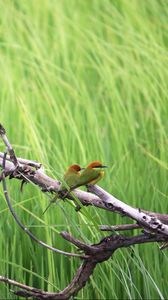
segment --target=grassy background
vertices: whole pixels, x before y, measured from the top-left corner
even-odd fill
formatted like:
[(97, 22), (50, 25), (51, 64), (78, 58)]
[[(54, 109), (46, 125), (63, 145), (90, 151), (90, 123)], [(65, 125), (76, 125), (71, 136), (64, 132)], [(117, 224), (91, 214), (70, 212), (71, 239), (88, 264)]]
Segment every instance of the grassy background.
[[(168, 58), (167, 54), (168, 36), (167, 30), (168, 2), (164, 0), (102, 0), (64, 0), (60, 1), (46, 0), (34, 0), (24, 1), (0, 0), (0, 119), (6, 128), (18, 156), (37, 160), (43, 163), (48, 173), (56, 178), (60, 177), (69, 164), (80, 163), (83, 167), (90, 161), (99, 159), (110, 166), (101, 185), (118, 198), (134, 206), (166, 213), (168, 206), (168, 183), (167, 179), (168, 159), (168, 95)], [(130, 249), (123, 249), (114, 255), (114, 258), (98, 266), (87, 286), (78, 294), (77, 299), (136, 299), (167, 299), (168, 249), (161, 253), (156, 245), (136, 246)], [(79, 263), (77, 259), (66, 258), (50, 252), (31, 242), (16, 225), (7, 208), (1, 188), (0, 225), (1, 242), (0, 247), (0, 274), (40, 288), (56, 291), (65, 287), (71, 279)], [(7, 182), (13, 204), (20, 218), (39, 238), (64, 250), (74, 251), (73, 247), (59, 237), (59, 231), (66, 230), (90, 243), (97, 242), (105, 234), (98, 232), (98, 224), (117, 224), (128, 220), (94, 208), (82, 208), (82, 213), (78, 213), (67, 203), (54, 206), (42, 218), (42, 212), (48, 203), (48, 198), (35, 187), (30, 185), (26, 186), (23, 193), (19, 192), (19, 182)], [(0, 298), (15, 299), (7, 286), (0, 284)], [(5, 148), (1, 142), (1, 152)]]

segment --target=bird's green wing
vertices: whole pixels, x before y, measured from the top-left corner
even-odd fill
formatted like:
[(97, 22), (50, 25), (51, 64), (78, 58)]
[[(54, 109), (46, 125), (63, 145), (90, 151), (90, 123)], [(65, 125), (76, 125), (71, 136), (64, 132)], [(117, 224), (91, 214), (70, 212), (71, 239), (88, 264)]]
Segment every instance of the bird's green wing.
[(88, 169), (85, 169), (81, 175), (78, 180), (78, 182), (77, 186), (80, 186), (88, 184), (92, 181), (98, 178), (100, 175), (97, 171)]
[(64, 181), (62, 182), (61, 187), (60, 189), (63, 190), (69, 188), (67, 187), (71, 188), (72, 186), (76, 186), (77, 182), (78, 184), (79, 176), (81, 175), (75, 174), (66, 174), (65, 178), (64, 176)]

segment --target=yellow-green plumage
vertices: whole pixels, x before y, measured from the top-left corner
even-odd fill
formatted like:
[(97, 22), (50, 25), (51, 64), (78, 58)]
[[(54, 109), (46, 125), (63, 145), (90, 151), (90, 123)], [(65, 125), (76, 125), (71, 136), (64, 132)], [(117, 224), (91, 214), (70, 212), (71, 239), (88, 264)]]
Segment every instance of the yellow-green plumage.
[(54, 203), (62, 192), (70, 191), (78, 186), (78, 179), (79, 181), (81, 167), (80, 166), (75, 164), (75, 165), (70, 166), (64, 175), (63, 181), (58, 192), (56, 193), (54, 197), (50, 202), (49, 204), (43, 213), (44, 214), (48, 209), (51, 205), (53, 203)]
[(78, 181), (78, 186), (80, 186), (90, 184), (94, 185), (95, 184), (104, 176), (104, 170), (103, 172), (102, 168), (106, 168), (106, 166), (104, 166), (98, 161), (93, 161), (93, 162), (89, 164), (83, 172), (82, 172)]
[(75, 169), (73, 169), (72, 167), (68, 169), (64, 176), (63, 181), (60, 187), (59, 192), (60, 193), (62, 191), (71, 189), (73, 187), (74, 189), (77, 185), (78, 187), (78, 183), (80, 176), (80, 172)]
[[(74, 165), (70, 166), (64, 176), (64, 179), (62, 184), (61, 185), (59, 190), (52, 201), (51, 201), (49, 205), (44, 212), (48, 209), (51, 204), (52, 203), (56, 201), (56, 200), (61, 194), (66, 193), (64, 197), (66, 197), (66, 194), (76, 188), (84, 185), (91, 184), (93, 185), (97, 183), (104, 175), (104, 171), (101, 169), (107, 167), (102, 165), (103, 164), (97, 161), (93, 161), (95, 162), (90, 163), (82, 173), (79, 173), (81, 169), (79, 165)], [(79, 209), (79, 206), (76, 200), (74, 200), (74, 201)]]
[(92, 168), (86, 168), (82, 173), (79, 179), (78, 180), (78, 186), (86, 185), (89, 184), (93, 184), (93, 185), (97, 183), (104, 175), (104, 171)]

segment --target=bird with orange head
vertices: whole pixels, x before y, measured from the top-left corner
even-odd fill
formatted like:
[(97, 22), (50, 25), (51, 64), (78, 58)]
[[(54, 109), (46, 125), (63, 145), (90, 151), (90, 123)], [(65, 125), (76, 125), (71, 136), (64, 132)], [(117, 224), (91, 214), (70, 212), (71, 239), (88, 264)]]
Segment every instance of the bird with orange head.
[[(43, 213), (44, 214), (51, 204), (56, 201), (57, 197), (58, 199), (61, 194), (66, 193), (63, 198), (70, 192), (76, 188), (80, 186), (84, 186), (90, 184), (94, 185), (95, 184), (104, 176), (104, 168), (108, 168), (100, 162), (98, 161), (92, 161), (86, 168), (82, 168), (77, 164), (72, 165), (69, 167), (64, 175), (63, 183), (62, 183), (58, 192), (54, 198), (50, 201), (50, 203)], [(79, 211), (79, 205), (80, 204), (76, 203), (76, 206)], [(83, 170), (83, 172), (79, 172)]]

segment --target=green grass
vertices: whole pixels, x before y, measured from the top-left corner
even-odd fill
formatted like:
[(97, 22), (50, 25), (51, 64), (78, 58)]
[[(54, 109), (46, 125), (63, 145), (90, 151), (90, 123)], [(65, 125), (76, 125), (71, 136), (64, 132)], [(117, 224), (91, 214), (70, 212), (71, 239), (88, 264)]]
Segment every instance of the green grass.
[[(61, 0), (34, 0), (24, 1), (0, 0), (0, 120), (5, 127), (18, 156), (37, 160), (43, 163), (48, 174), (59, 179), (69, 164), (78, 163), (85, 167), (89, 162), (97, 159), (110, 166), (100, 185), (120, 199), (131, 205), (165, 213), (168, 209), (168, 184), (167, 180), (168, 164), (168, 58), (167, 54), (168, 36), (167, 30), (168, 2), (164, 0), (101, 0)], [(87, 285), (78, 295), (77, 299), (167, 299), (168, 251), (160, 252), (157, 244), (136, 246), (118, 251), (113, 258), (99, 265)], [(1, 187), (0, 197), (1, 201), (0, 210), (0, 274), (49, 291), (57, 291), (64, 288), (72, 278), (79, 263), (78, 259), (64, 257), (46, 250), (35, 244), (19, 229), (8, 211)], [(67, 203), (52, 207), (42, 218), (42, 212), (48, 204), (48, 198), (32, 185), (26, 185), (22, 194), (19, 190), (19, 181), (7, 181), (12, 202), (22, 222), (30, 228), (34, 234), (46, 242), (66, 251), (76, 250), (59, 236), (60, 230), (67, 230), (76, 236), (90, 243), (98, 242), (105, 234), (98, 231), (97, 224), (117, 224), (127, 221), (118, 216), (92, 207), (82, 208), (83, 214), (78, 213)], [(0, 283), (0, 298), (15, 299), (8, 286)], [(1, 142), (1, 152), (5, 147)]]

